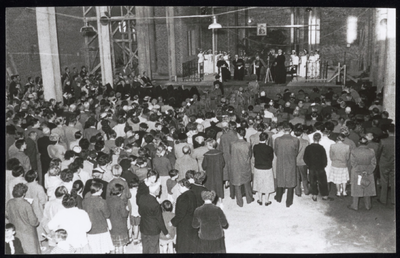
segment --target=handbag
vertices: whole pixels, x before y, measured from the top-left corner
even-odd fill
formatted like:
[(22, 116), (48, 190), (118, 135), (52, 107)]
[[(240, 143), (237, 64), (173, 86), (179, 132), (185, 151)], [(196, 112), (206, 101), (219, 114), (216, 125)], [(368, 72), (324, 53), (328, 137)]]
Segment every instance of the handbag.
[(364, 172), (362, 173), (361, 182), (361, 187), (365, 188), (369, 186), (371, 182), (368, 177), (366, 172)]

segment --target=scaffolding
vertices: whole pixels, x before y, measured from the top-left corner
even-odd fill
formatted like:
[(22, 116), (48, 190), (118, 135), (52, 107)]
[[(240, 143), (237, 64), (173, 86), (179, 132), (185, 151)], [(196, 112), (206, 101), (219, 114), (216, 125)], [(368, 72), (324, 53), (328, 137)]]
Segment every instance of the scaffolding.
[[(107, 10), (106, 15), (100, 18), (101, 26), (108, 26), (110, 31), (110, 36), (112, 59), (113, 74), (122, 72), (124, 74), (129, 74), (137, 69), (138, 63), (137, 46), (135, 6), (107, 6)], [(95, 74), (101, 68), (100, 55), (100, 51), (97, 38), (98, 38), (98, 34), (93, 32), (93, 35), (84, 35), (85, 39), (85, 62), (90, 74)], [(83, 20), (85, 28), (92, 26), (96, 31), (99, 26), (95, 6), (83, 6)]]

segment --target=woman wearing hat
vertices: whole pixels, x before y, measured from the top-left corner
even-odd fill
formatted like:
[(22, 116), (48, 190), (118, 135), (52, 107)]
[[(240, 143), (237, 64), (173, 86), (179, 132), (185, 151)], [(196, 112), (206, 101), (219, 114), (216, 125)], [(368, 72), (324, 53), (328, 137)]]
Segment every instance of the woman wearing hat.
[(203, 253), (226, 253), (224, 233), (224, 229), (228, 228), (228, 222), (222, 210), (218, 207), (212, 203), (216, 196), (216, 193), (213, 191), (203, 191), (201, 194), (202, 199), (204, 200), (204, 204), (200, 207), (195, 210), (193, 218), (192, 225), (195, 228), (199, 228), (199, 235), (200, 241), (198, 249), (198, 252)]

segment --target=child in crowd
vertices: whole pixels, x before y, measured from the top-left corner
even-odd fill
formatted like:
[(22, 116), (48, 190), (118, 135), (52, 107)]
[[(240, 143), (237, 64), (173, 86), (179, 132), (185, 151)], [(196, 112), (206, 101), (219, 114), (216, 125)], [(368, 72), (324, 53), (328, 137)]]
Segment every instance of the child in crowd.
[[(138, 206), (136, 202), (136, 196), (139, 183), (139, 179), (135, 176), (128, 184), (131, 194), (132, 197), (129, 199), (131, 204), (131, 211), (130, 218), (131, 224), (133, 228), (129, 232), (130, 239), (133, 239), (133, 243), (136, 245), (140, 243), (141, 242), (140, 237), (139, 224), (140, 226), (140, 216), (138, 210)], [(132, 234), (133, 232), (133, 236), (132, 238)]]
[(15, 237), (16, 232), (15, 227), (12, 223), (7, 223), (5, 226), (5, 254), (13, 254), (11, 255), (18, 254), (24, 254), (24, 253), (21, 242), (19, 239), (20, 238)]
[(50, 252), (52, 254), (68, 254), (75, 253), (75, 251), (73, 247), (66, 241), (68, 234), (66, 230), (62, 229), (59, 229), (55, 231), (54, 238), (57, 244)]
[(164, 221), (166, 227), (170, 236), (170, 238), (166, 237), (162, 231), (160, 234), (160, 252), (163, 253), (174, 253), (173, 245), (175, 241), (176, 228), (173, 226), (168, 225), (170, 224), (171, 219), (175, 217), (175, 213), (172, 212), (173, 208), (173, 207), (172, 203), (168, 200), (166, 200), (161, 203), (162, 212), (164, 212), (162, 214)]

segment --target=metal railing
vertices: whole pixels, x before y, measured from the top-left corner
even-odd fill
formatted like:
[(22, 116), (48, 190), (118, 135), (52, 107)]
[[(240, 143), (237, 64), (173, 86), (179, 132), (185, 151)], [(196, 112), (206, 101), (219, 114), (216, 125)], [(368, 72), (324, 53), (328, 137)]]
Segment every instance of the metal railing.
[(189, 61), (182, 63), (182, 81), (193, 81), (198, 82), (203, 80), (204, 76), (204, 66), (200, 66), (200, 68), (197, 61), (197, 58), (196, 58)]
[(328, 61), (321, 60), (317, 62), (308, 62), (306, 68), (306, 75), (305, 77), (306, 81), (311, 82), (326, 82), (328, 75), (328, 70), (329, 64), (328, 66)]

